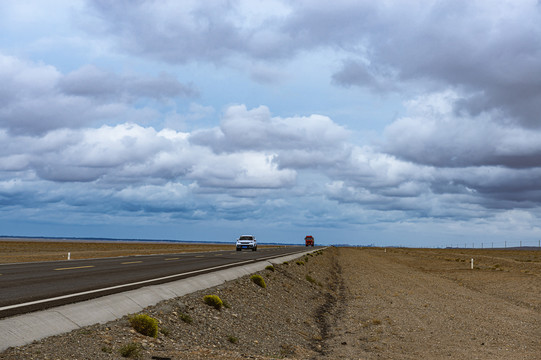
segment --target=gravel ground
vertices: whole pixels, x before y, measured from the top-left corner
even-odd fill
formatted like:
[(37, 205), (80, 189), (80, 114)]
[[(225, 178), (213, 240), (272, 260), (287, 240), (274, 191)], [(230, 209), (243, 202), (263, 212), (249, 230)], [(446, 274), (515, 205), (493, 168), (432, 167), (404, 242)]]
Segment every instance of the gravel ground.
[[(157, 338), (143, 336), (132, 329), (126, 317), (106, 324), (96, 325), (8, 350), (0, 354), (0, 359), (121, 359), (120, 350), (131, 343), (138, 350), (140, 359), (274, 359), (278, 358), (321, 359), (540, 359), (541, 349), (541, 251), (506, 251), (385, 249), (329, 248), (321, 255), (302, 258), (304, 264), (298, 265), (295, 261), (275, 266), (275, 271), (267, 270), (258, 273), (266, 280), (267, 288), (258, 287), (247, 276), (221, 286), (163, 302), (142, 312), (159, 320), (161, 331)], [(202, 297), (209, 294), (216, 294), (228, 304), (218, 311), (204, 303)], [(188, 314), (193, 321), (189, 324), (180, 318)], [(475, 257), (475, 268), (471, 271), (469, 260)]]
[[(322, 349), (322, 329), (328, 326), (322, 309), (334, 298), (334, 285), (337, 277), (335, 265), (336, 250), (330, 250), (321, 255), (305, 256), (297, 261), (275, 265), (274, 271), (265, 270), (258, 273), (265, 279), (266, 288), (259, 287), (247, 276), (211, 289), (196, 292), (186, 296), (162, 302), (141, 312), (159, 320), (160, 333), (157, 338), (144, 336), (132, 330), (127, 317), (104, 324), (95, 325), (66, 334), (45, 339), (26, 346), (11, 348), (0, 354), (0, 359), (119, 359), (122, 347), (132, 343), (137, 345), (139, 355), (134, 357), (142, 359), (162, 358), (179, 359), (243, 359), (247, 358), (261, 359), (291, 357), (310, 358), (317, 355)], [(203, 303), (203, 295), (219, 295), (226, 305), (220, 311)], [(191, 324), (181, 319), (186, 314), (192, 319)]]

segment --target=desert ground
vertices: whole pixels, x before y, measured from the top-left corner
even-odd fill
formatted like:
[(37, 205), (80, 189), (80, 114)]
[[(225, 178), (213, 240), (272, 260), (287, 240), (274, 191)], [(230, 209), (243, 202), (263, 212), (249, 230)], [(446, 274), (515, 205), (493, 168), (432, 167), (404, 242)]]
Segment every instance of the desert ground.
[[(44, 339), (28, 345), (9, 349), (0, 354), (0, 359), (119, 359), (128, 344), (135, 349), (130, 357), (142, 359), (275, 359), (279, 358), (314, 359), (539, 359), (541, 352), (541, 250), (518, 250), (355, 248), (332, 247), (312, 255), (259, 272), (266, 282), (266, 288), (259, 287), (246, 277), (209, 289), (166, 301), (145, 309), (144, 313), (158, 319), (160, 332), (156, 338), (141, 335), (131, 328), (127, 317), (105, 324), (98, 324), (66, 334)], [(202, 297), (210, 294), (218, 295), (228, 305), (219, 310), (204, 304)], [(186, 314), (192, 321), (186, 322)]]

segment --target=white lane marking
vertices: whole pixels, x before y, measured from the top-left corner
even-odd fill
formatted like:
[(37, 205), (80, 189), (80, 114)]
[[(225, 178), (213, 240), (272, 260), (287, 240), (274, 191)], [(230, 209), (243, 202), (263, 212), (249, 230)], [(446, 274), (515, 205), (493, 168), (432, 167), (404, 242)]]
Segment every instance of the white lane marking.
[(53, 301), (65, 299), (85, 295), (111, 290), (123, 288), (131, 286), (140, 285), (152, 282), (164, 280), (169, 279), (183, 275), (189, 275), (199, 273), (201, 272), (214, 270), (235, 265), (240, 265), (245, 263), (252, 262), (252, 260), (248, 260), (232, 264), (227, 264), (209, 268), (182, 273), (153, 279), (120, 285), (114, 286), (72, 294), (45, 299), (33, 301), (25, 303), (6, 306), (0, 307), (0, 311), (38, 304)]

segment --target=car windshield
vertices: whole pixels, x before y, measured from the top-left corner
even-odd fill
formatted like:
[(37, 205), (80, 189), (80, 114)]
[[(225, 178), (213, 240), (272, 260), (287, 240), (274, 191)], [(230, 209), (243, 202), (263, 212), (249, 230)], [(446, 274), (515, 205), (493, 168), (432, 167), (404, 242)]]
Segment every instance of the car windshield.
[(251, 236), (241, 236), (239, 240), (253, 240), (253, 237)]

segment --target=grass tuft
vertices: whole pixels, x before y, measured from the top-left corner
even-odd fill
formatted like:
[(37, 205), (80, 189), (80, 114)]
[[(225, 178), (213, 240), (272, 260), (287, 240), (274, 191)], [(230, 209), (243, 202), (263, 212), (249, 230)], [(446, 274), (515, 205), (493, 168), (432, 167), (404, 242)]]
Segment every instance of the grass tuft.
[(192, 324), (193, 322), (193, 320), (191, 316), (187, 314), (180, 312), (178, 316), (184, 322), (188, 324)]
[(146, 336), (157, 337), (158, 331), (158, 320), (151, 317), (145, 314), (140, 314), (129, 317), (129, 321), (132, 327), (138, 332)]
[(232, 335), (228, 336), (228, 341), (233, 344), (237, 344), (238, 342), (238, 338), (234, 336), (230, 336)]
[(122, 357), (129, 358), (138, 358), (140, 354), (141, 350), (141, 346), (137, 343), (133, 343), (126, 344), (122, 346), (119, 350), (119, 352)]
[(266, 288), (266, 285), (264, 279), (259, 275), (255, 274), (250, 277), (250, 278), (254, 283), (263, 288)]
[(265, 269), (273, 272), (275, 271), (275, 269), (273, 265), (269, 265), (265, 267)]
[(203, 297), (203, 300), (207, 305), (212, 306), (218, 310), (220, 310), (223, 305), (223, 301), (216, 295), (207, 295)]

